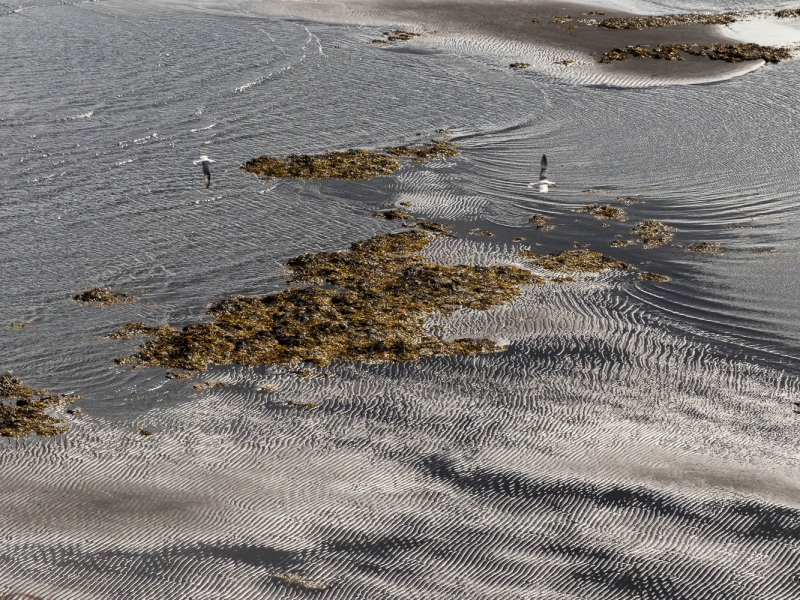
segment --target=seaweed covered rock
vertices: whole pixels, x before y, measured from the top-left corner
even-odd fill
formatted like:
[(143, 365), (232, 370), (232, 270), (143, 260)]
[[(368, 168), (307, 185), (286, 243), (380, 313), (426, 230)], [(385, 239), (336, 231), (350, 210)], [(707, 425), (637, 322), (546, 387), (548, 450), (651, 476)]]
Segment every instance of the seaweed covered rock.
[(19, 379), (9, 374), (0, 377), (0, 398), (8, 398), (14, 400), (12, 404), (0, 403), (0, 436), (11, 437), (23, 437), (33, 433), (42, 436), (54, 436), (66, 432), (68, 428), (62, 421), (45, 413), (45, 411), (66, 403), (70, 403), (80, 399), (80, 396), (66, 395), (54, 395), (45, 390), (38, 390), (28, 387)]
[(124, 363), (203, 371), (208, 364), (240, 364), (247, 365), (307, 363), (322, 367), (334, 360), (380, 362), (397, 362), (433, 356), (501, 351), (501, 347), (491, 340), (464, 340), (445, 341), (428, 333), (424, 321), (434, 313), (448, 315), (460, 308), (483, 310), (514, 299), (520, 294), (522, 286), (536, 281), (530, 271), (514, 266), (441, 265), (430, 262), (420, 253), (433, 238), (426, 232), (409, 230), (392, 235), (383, 235), (352, 244), (349, 250), (306, 254), (287, 261), (293, 275), (289, 283), (299, 286), (264, 296), (235, 296), (216, 303), (208, 311), (211, 322), (191, 324), (180, 330), (164, 326), (146, 329), (140, 324), (127, 325), (117, 337), (126, 337), (135, 331), (150, 336), (133, 355), (119, 360)]

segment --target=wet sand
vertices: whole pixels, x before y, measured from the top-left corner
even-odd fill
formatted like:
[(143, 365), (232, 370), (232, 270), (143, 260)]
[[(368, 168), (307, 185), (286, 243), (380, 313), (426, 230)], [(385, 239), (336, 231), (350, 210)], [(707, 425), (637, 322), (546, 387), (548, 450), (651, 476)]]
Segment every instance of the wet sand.
[(419, 41), (436, 45), (454, 40), (465, 40), (489, 46), (504, 54), (516, 48), (521, 52), (531, 51), (541, 54), (542, 61), (574, 60), (576, 64), (562, 66), (565, 72), (578, 66), (591, 67), (590, 79), (597, 83), (645, 84), (649, 81), (661, 83), (684, 83), (722, 80), (754, 70), (764, 64), (762, 60), (734, 63), (686, 55), (682, 61), (636, 59), (608, 64), (598, 64), (602, 54), (614, 48), (636, 45), (731, 43), (731, 33), (722, 26), (693, 24), (661, 29), (629, 30), (613, 30), (579, 22), (585, 20), (636, 16), (632, 13), (579, 3), (527, 2), (495, 2), (480, 0), (464, 2), (377, 0), (357, 0), (345, 2), (267, 1), (244, 3), (246, 10), (256, 13), (290, 17), (320, 22), (381, 26), (403, 26), (426, 34)]

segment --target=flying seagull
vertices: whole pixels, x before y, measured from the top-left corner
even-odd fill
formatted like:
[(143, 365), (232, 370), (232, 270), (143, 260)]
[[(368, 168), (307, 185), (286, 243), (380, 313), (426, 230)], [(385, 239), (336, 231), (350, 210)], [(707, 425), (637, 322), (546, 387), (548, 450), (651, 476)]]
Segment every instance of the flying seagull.
[(538, 183), (533, 183), (529, 184), (529, 188), (530, 187), (538, 186), (538, 191), (542, 193), (547, 193), (549, 190), (549, 186), (556, 184), (547, 178), (547, 160), (546, 155), (543, 154), (541, 160), (541, 167), (539, 179)]
[(209, 188), (211, 181), (210, 163), (214, 163), (216, 161), (209, 159), (206, 155), (202, 155), (198, 160), (193, 161), (194, 165), (202, 163), (202, 165), (204, 176), (205, 187)]

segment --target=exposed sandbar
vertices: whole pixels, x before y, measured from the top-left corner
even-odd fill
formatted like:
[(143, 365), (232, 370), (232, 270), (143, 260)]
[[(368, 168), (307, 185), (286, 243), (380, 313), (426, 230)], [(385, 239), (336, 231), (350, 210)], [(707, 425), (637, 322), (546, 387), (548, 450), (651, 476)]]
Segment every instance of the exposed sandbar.
[[(707, 46), (730, 43), (730, 34), (726, 35), (722, 25), (709, 23), (729, 23), (733, 17), (729, 15), (683, 18), (672, 14), (674, 26), (619, 29), (596, 26), (600, 20), (616, 19), (621, 22), (642, 16), (619, 10), (578, 3), (533, 2), (529, 1), (513, 2), (474, 0), (455, 2), (444, 0), (348, 0), (341, 2), (326, 0), (285, 2), (278, 0), (266, 0), (259, 2), (247, 2), (244, 7), (254, 12), (326, 22), (382, 26), (397, 24), (424, 35), (420, 39), (435, 43), (451, 38), (478, 40), (495, 39), (499, 48), (515, 42), (549, 58), (555, 50), (582, 54), (588, 62), (599, 62), (601, 56), (612, 49), (630, 46), (689, 45), (693, 44)], [(604, 81), (623, 80), (704, 81), (728, 78), (751, 70), (763, 64), (760, 60), (737, 63), (710, 60), (704, 56), (688, 56), (683, 61), (628, 60), (594, 66), (595, 78)]]

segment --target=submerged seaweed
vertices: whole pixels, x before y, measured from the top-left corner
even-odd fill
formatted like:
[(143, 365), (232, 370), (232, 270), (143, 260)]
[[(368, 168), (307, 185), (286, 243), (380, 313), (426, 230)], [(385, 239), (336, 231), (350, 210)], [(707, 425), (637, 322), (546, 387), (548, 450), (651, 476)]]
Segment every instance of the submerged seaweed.
[(627, 213), (622, 209), (616, 208), (609, 205), (600, 205), (595, 203), (583, 207), (580, 211), (589, 213), (596, 217), (601, 219), (625, 221), (627, 220)]
[(19, 379), (9, 374), (0, 377), (0, 397), (16, 399), (14, 404), (0, 404), (0, 436), (11, 437), (24, 437), (31, 433), (41, 436), (55, 436), (66, 432), (68, 428), (61, 420), (46, 414), (45, 411), (66, 403), (71, 403), (82, 398), (74, 395), (54, 395), (45, 390), (38, 390), (28, 387)]
[(641, 222), (637, 222), (631, 231), (640, 237), (644, 248), (647, 249), (653, 248), (670, 243), (673, 239), (676, 229), (654, 220), (648, 220)]
[(435, 140), (421, 144), (412, 144), (388, 148), (384, 151), (393, 156), (411, 158), (414, 163), (423, 163), (431, 160), (458, 155), (460, 153), (454, 143), (446, 140)]
[(641, 280), (659, 282), (668, 282), (672, 279), (670, 277), (652, 272), (645, 272), (637, 276), (637, 279)]
[(556, 271), (570, 273), (593, 272), (600, 272), (610, 269), (630, 269), (633, 265), (602, 255), (601, 253), (584, 250), (564, 251), (543, 256), (531, 251), (518, 251), (517, 255), (536, 265), (551, 271)]
[(531, 65), (528, 63), (520, 62), (510, 63), (509, 68), (517, 70), (521, 70), (526, 69)]
[(717, 255), (722, 255), (724, 252), (724, 248), (721, 243), (713, 242), (700, 242), (700, 243), (689, 245), (686, 249), (693, 252), (700, 253), (707, 253)]
[(445, 341), (428, 333), (424, 321), (434, 313), (448, 315), (460, 308), (483, 310), (514, 299), (521, 293), (521, 286), (537, 281), (528, 270), (513, 266), (440, 265), (430, 262), (420, 253), (433, 238), (423, 231), (404, 231), (393, 235), (383, 235), (352, 244), (349, 250), (301, 255), (288, 261), (292, 274), (290, 284), (304, 285), (264, 296), (235, 296), (216, 303), (207, 311), (213, 322), (190, 324), (180, 330), (164, 326), (148, 328), (138, 323), (125, 325), (115, 336), (124, 338), (134, 333), (145, 333), (153, 338), (142, 344), (136, 353), (118, 361), (141, 366), (160, 366), (202, 371), (210, 364), (307, 364), (323, 366), (334, 360), (382, 362), (397, 362), (439, 355), (497, 352), (503, 349), (493, 341), (468, 339)]
[(110, 288), (94, 287), (72, 296), (74, 301), (86, 304), (99, 304), (103, 306), (108, 306), (123, 302), (128, 302), (135, 301), (136, 298), (126, 293), (112, 293)]
[(537, 230), (545, 231), (549, 231), (553, 229), (553, 226), (547, 224), (548, 220), (548, 217), (544, 215), (533, 215), (528, 219), (527, 223), (535, 226)]
[(599, 62), (604, 64), (628, 60), (628, 55), (665, 60), (683, 60), (680, 52), (698, 56), (704, 56), (714, 60), (723, 60), (733, 63), (752, 60), (762, 60), (772, 63), (776, 63), (791, 58), (791, 51), (786, 47), (767, 46), (751, 43), (739, 44), (715, 44), (711, 45), (687, 44), (662, 44), (655, 48), (645, 45), (631, 45), (624, 48), (615, 48), (603, 54)]

